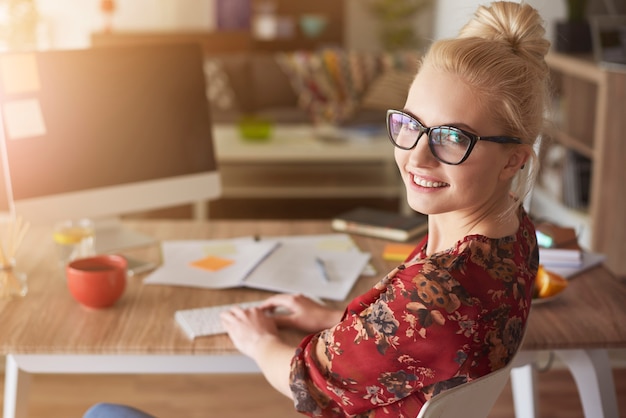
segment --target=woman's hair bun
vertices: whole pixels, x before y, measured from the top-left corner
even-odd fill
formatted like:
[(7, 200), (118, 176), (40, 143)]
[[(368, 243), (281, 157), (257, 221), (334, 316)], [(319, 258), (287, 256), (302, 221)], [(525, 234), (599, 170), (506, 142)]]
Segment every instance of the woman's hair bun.
[(486, 40), (505, 43), (515, 54), (525, 56), (529, 55), (536, 59), (543, 60), (549, 49), (550, 43), (545, 38), (544, 21), (536, 10), (529, 4), (505, 1), (498, 1), (486, 6), (480, 6), (475, 13), (474, 17), (460, 30), (459, 37), (478, 37)]

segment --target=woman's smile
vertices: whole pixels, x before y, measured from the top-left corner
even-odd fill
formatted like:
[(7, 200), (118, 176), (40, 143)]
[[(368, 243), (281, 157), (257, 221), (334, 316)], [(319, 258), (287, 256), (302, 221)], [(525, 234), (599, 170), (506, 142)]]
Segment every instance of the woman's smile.
[(445, 187), (449, 187), (449, 184), (444, 182), (436, 181), (422, 177), (415, 174), (411, 174), (413, 183), (421, 187), (426, 188), (432, 189)]

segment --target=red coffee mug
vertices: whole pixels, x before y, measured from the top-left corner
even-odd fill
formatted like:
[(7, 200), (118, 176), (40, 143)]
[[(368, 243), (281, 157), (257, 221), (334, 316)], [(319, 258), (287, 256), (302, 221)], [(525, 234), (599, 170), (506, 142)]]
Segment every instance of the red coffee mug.
[(108, 307), (113, 305), (122, 295), (125, 289), (127, 276), (127, 260), (123, 257), (119, 255), (98, 255), (96, 256), (74, 260), (67, 265), (66, 269), (67, 285), (72, 296), (81, 304), (86, 307), (95, 309)]

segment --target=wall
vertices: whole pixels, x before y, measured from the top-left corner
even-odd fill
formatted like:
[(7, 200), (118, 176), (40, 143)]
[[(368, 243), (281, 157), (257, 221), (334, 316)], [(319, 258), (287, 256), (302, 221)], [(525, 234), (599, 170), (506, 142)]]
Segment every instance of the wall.
[[(214, 30), (214, 6), (212, 0), (116, 0), (118, 8), (114, 16), (114, 29), (123, 30)], [(99, 0), (38, 0), (39, 9), (43, 17), (42, 32), (42, 45), (51, 48), (83, 48), (89, 46), (89, 34), (102, 28), (104, 21), (99, 11)], [(346, 44), (350, 47), (363, 50), (379, 49), (375, 28), (375, 21), (362, 5), (363, 0), (345, 0), (346, 14), (350, 18), (345, 27)]]
[[(114, 18), (114, 27), (121, 30), (163, 30), (186, 29), (212, 30), (214, 26), (214, 8), (212, 0), (117, 0), (118, 8)], [(102, 29), (103, 19), (99, 12), (99, 0), (38, 0), (39, 7), (44, 19), (42, 27), (42, 37), (48, 40), (42, 43), (48, 47), (61, 48), (80, 48), (89, 46), (89, 33)], [(487, 3), (479, 0), (436, 0), (434, 20), (427, 18), (415, 23), (422, 36), (436, 39), (454, 36), (471, 15), (478, 5)], [(345, 29), (346, 43), (349, 47), (364, 50), (379, 48), (375, 27), (375, 21), (362, 6), (363, 0), (345, 0), (347, 21)], [(565, 17), (565, 0), (547, 2), (543, 0), (526, 0), (539, 10), (547, 23), (548, 38), (552, 40), (554, 21)], [(602, 5), (605, 0), (593, 0), (592, 9), (602, 11)]]
[[(436, 39), (454, 37), (465, 22), (469, 20), (478, 6), (488, 2), (477, 0), (464, 0), (462, 3), (457, 0), (437, 0), (437, 7), (435, 17), (435, 30), (434, 35)], [(547, 39), (553, 40), (553, 27), (556, 20), (562, 19), (565, 15), (565, 0), (550, 1), (540, 0), (527, 0), (526, 2), (538, 10), (546, 22)]]
[[(201, 30), (209, 30), (213, 28), (214, 15), (213, 4), (212, 0), (115, 0), (118, 6), (114, 18), (114, 28), (133, 30), (172, 30), (176, 29)], [(43, 17), (42, 38), (49, 40), (43, 42), (54, 48), (83, 48), (89, 46), (89, 36), (91, 32), (101, 30), (104, 23), (103, 18), (99, 11), (99, 0), (38, 0), (39, 9)]]
[[(457, 0), (436, 0), (437, 4), (437, 8), (435, 18), (435, 30), (434, 35), (436, 39), (447, 37), (454, 37), (464, 22), (468, 21), (475, 9), (481, 4), (487, 4), (487, 1), (473, 0), (464, 0), (462, 3)], [(547, 38), (554, 42), (554, 28), (556, 21), (563, 20), (566, 15), (566, 0), (526, 0), (526, 2), (538, 10), (546, 22), (546, 26)], [(587, 11), (588, 16), (603, 14), (609, 14), (612, 10), (616, 13), (626, 14), (626, 0), (589, 0)]]

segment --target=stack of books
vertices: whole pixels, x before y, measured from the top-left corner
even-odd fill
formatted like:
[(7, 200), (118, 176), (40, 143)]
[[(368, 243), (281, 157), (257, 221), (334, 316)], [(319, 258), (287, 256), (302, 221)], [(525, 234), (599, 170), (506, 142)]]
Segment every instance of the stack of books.
[(539, 263), (545, 267), (545, 269), (558, 274), (566, 278), (572, 277), (577, 274), (601, 263), (605, 260), (606, 256), (602, 254), (585, 251), (579, 245), (574, 228), (562, 227), (549, 223), (536, 224), (537, 239), (539, 246)]

